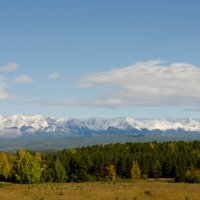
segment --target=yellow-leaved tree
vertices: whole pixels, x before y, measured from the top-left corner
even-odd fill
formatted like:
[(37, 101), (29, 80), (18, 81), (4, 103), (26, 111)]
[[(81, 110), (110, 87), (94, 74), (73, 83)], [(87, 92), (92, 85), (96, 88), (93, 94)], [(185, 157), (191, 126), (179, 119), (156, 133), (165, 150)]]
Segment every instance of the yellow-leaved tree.
[(13, 167), (11, 155), (6, 154), (8, 153), (0, 152), (0, 175), (1, 179), (6, 180), (9, 178), (10, 175), (11, 177), (12, 165)]
[(110, 165), (107, 167), (108, 175), (109, 179), (113, 181), (117, 180), (116, 179), (116, 170), (114, 165)]
[(33, 155), (28, 151), (24, 149), (20, 149), (17, 153), (15, 159), (13, 170), (14, 170), (14, 176), (16, 181), (22, 183), (36, 183), (40, 182), (41, 178), (41, 162), (39, 154), (36, 154), (36, 156)]
[(140, 178), (141, 174), (140, 168), (137, 161), (133, 161), (132, 164), (132, 166), (130, 172), (131, 178), (135, 180)]

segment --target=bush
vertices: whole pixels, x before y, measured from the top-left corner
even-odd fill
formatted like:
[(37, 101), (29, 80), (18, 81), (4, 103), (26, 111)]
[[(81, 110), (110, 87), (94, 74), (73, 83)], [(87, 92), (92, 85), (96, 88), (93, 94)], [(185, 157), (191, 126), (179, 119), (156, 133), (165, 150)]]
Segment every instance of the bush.
[(200, 170), (199, 169), (197, 170), (187, 170), (186, 172), (186, 176), (185, 181), (189, 183), (200, 183)]
[(144, 180), (147, 180), (148, 178), (147, 174), (143, 174), (142, 176), (141, 174), (141, 178)]

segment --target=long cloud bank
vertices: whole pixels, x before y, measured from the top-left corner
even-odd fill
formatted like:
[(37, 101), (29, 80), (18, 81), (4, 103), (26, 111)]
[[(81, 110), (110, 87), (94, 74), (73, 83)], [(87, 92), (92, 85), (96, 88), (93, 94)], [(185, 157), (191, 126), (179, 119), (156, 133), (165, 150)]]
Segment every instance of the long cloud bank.
[(166, 64), (165, 62), (158, 60), (152, 60), (150, 61), (142, 62), (138, 62), (135, 64), (127, 67), (114, 69), (108, 71), (87, 75), (81, 79), (78, 83), (78, 87), (83, 88), (89, 88), (97, 86), (107, 87), (114, 86), (118, 89), (105, 95), (102, 95), (102, 99), (108, 100), (109, 99), (114, 100), (115, 105), (117, 101), (119, 105), (131, 106), (129, 105), (138, 106), (200, 106), (200, 68), (196, 66), (186, 63), (176, 63)]
[[(43, 99), (27, 100), (20, 97), (18, 101), (22, 103), (31, 103), (52, 106), (79, 106), (88, 107), (86, 106), (97, 107), (114, 108), (122, 106), (179, 106), (192, 107), (191, 109), (199, 110), (200, 104), (200, 67), (191, 64), (178, 62), (176, 63), (169, 63), (158, 60), (149, 60), (151, 61), (139, 62), (127, 67), (111, 69), (107, 71), (89, 74), (77, 81), (78, 88), (91, 94), (91, 88), (92, 90), (92, 97), (89, 94), (88, 97), (83, 99), (81, 94), (79, 98), (73, 99)], [(0, 77), (0, 98), (5, 99), (7, 94), (4, 91), (6, 84), (2, 77)], [(11, 65), (7, 69), (5, 66), (0, 68), (3, 69), (2, 73), (16, 70), (16, 66)], [(22, 75), (23, 81), (20, 82), (30, 82), (33, 80)], [(95, 87), (103, 88), (103, 90), (95, 89)], [(59, 78), (55, 74), (52, 78)]]

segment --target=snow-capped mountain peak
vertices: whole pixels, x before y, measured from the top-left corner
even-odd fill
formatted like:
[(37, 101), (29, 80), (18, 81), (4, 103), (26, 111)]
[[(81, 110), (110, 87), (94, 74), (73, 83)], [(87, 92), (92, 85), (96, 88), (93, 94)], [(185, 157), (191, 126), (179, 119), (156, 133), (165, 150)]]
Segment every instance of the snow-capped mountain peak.
[(37, 135), (45, 134), (52, 135), (57, 135), (80, 134), (84, 135), (104, 134), (111, 134), (140, 133), (144, 133), (144, 130), (152, 131), (157, 130), (164, 132), (168, 130), (172, 130), (176, 131), (181, 130), (189, 132), (200, 132), (200, 122), (189, 118), (176, 122), (164, 119), (158, 119), (145, 121), (141, 120), (137, 120), (129, 117), (113, 118), (108, 119), (104, 118), (100, 118), (78, 119), (71, 118), (65, 119), (66, 118), (58, 119), (49, 117), (45, 117), (41, 115), (27, 116), (18, 114), (7, 117), (0, 115), (0, 136), (7, 136), (5, 137), (14, 136)]

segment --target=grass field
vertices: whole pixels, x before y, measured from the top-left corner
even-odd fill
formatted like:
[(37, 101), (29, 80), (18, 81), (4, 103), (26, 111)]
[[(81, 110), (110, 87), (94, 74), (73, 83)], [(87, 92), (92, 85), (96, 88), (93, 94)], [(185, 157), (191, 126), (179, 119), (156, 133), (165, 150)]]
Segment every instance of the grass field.
[(98, 182), (76, 183), (64, 183), (60, 184), (56, 183), (50, 183), (27, 185), (12, 184), (4, 183), (0, 183), (0, 200), (94, 200), (147, 200), (200, 200), (200, 184), (173, 183), (168, 183), (163, 181), (153, 180), (148, 180), (146, 181), (135, 181), (137, 182), (130, 181), (108, 182)]

